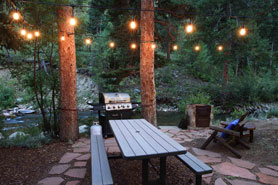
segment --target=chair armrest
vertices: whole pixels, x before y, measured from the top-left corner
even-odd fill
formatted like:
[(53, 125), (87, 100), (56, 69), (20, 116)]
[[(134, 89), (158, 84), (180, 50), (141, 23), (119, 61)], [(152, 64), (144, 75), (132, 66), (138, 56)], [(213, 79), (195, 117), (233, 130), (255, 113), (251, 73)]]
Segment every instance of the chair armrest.
[(235, 131), (226, 129), (221, 127), (215, 126), (210, 126), (210, 129), (217, 131), (226, 133), (227, 134), (234, 135), (232, 136), (240, 137), (240, 133)]

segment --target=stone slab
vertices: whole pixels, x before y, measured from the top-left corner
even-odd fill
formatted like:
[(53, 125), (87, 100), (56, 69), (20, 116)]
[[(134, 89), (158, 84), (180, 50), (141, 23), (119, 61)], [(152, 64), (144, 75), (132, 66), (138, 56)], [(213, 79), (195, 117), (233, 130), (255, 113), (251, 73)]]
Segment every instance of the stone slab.
[(278, 166), (268, 165), (267, 166), (267, 167), (272, 169), (278, 171)]
[(89, 160), (91, 156), (90, 153), (89, 154), (85, 154), (81, 156), (76, 158), (76, 160), (82, 160), (80, 161), (85, 160)]
[(252, 180), (256, 180), (256, 176), (253, 174), (248, 170), (247, 169), (236, 166), (229, 162), (225, 162), (216, 165), (212, 165), (212, 167), (216, 172), (221, 174), (223, 175), (227, 175), (235, 177), (239, 177)]
[(65, 153), (63, 157), (60, 159), (59, 163), (68, 163), (72, 161), (74, 159), (80, 156), (82, 154), (77, 153), (73, 153), (70, 152), (66, 153)]
[(203, 156), (205, 155), (211, 157), (220, 157), (222, 156), (218, 153), (213, 152), (206, 150), (199, 149), (197, 148), (192, 148), (193, 151), (196, 155)]
[(65, 184), (67, 185), (76, 185), (80, 184), (80, 181), (70, 181)]
[(120, 151), (119, 147), (108, 147), (108, 153), (120, 153)]
[(60, 185), (64, 180), (63, 178), (59, 177), (49, 177), (45, 178), (38, 182), (38, 185)]
[(90, 147), (77, 147), (79, 148), (74, 148), (73, 151), (75, 153), (85, 153), (90, 152)]
[(260, 185), (262, 184), (257, 182), (251, 181), (241, 180), (237, 179), (233, 180), (225, 179), (232, 185)]
[(255, 164), (248, 161), (243, 160), (231, 157), (228, 157), (234, 165), (245, 168), (249, 169), (253, 169), (256, 165)]
[(63, 165), (56, 165), (52, 167), (49, 173), (50, 174), (60, 174), (66, 171), (70, 166), (69, 164), (65, 164)]
[(74, 144), (71, 146), (75, 148), (76, 147), (88, 147), (88, 145), (82, 142), (78, 142)]
[(278, 172), (275, 171), (268, 168), (259, 168), (260, 172), (264, 174), (273, 176), (278, 177)]
[(259, 178), (259, 182), (271, 185), (278, 185), (278, 178), (266, 175), (262, 173), (256, 173), (256, 174)]
[(87, 162), (81, 161), (79, 162), (75, 162), (74, 165), (76, 167), (85, 167), (87, 164)]
[(82, 180), (85, 176), (86, 172), (86, 168), (74, 168), (69, 170), (64, 174), (67, 176), (75, 178), (82, 178)]
[(217, 158), (205, 156), (198, 156), (197, 158), (201, 160), (202, 162), (207, 163), (218, 163), (222, 162), (221, 158)]
[(223, 180), (222, 178), (218, 178), (218, 180), (217, 178), (214, 185), (227, 185)]

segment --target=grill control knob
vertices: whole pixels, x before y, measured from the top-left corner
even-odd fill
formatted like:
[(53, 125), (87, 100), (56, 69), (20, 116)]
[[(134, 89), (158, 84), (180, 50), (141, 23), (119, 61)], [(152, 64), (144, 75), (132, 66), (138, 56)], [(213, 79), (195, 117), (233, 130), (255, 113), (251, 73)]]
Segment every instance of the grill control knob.
[(119, 106), (118, 104), (118, 108), (121, 108), (120, 104)]
[(110, 109), (110, 106), (108, 106), (107, 109)]
[(122, 108), (125, 108), (124, 104), (123, 106), (122, 104)]
[(115, 109), (115, 106), (113, 106), (113, 109)]
[(127, 109), (128, 108), (131, 106), (127, 105)]

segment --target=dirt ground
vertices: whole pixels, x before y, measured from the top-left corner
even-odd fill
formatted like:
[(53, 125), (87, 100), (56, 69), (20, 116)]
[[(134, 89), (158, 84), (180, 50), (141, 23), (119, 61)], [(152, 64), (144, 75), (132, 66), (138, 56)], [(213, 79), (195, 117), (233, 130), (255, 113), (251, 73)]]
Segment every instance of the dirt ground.
[[(27, 185), (36, 184), (42, 177), (46, 175), (52, 166), (58, 162), (64, 153), (71, 150), (71, 145), (56, 141), (52, 144), (46, 145), (37, 149), (15, 148), (0, 148), (0, 185)], [(261, 121), (251, 121), (256, 125), (256, 129), (254, 133), (254, 143), (249, 143), (251, 149), (247, 150), (243, 148), (237, 147), (238, 151), (243, 155), (242, 159), (244, 159), (259, 165), (278, 165), (278, 121)], [(141, 161), (128, 161), (121, 159), (110, 159), (110, 164), (115, 184), (120, 185), (139, 185), (141, 181)], [(188, 184), (192, 184), (195, 178), (194, 174), (174, 157), (169, 157), (167, 164), (167, 184), (171, 185)], [(217, 143), (213, 143), (208, 146), (209, 150), (227, 155), (228, 156), (235, 157), (230, 152)], [(184, 143), (184, 147), (200, 147), (205, 140), (206, 139), (196, 139), (191, 142)], [(87, 163), (87, 169), (86, 178), (82, 181), (81, 185), (87, 185), (91, 184), (91, 178), (90, 163)], [(150, 179), (154, 179), (158, 178), (156, 171), (159, 171), (159, 169), (150, 168)], [(151, 161), (155, 167), (159, 166), (159, 160), (153, 159)]]

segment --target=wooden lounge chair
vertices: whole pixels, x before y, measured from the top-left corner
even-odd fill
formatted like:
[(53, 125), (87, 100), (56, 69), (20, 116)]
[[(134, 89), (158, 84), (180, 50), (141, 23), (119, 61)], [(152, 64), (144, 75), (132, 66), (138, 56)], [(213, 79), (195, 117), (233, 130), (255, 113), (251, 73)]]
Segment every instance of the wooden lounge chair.
[[(241, 140), (241, 136), (244, 129), (245, 124), (249, 121), (244, 121), (245, 117), (251, 112), (248, 112), (241, 116), (241, 117), (236, 125), (233, 129), (229, 130), (222, 127), (216, 126), (210, 126), (210, 129), (214, 130), (214, 131), (211, 135), (205, 142), (201, 147), (201, 149), (205, 149), (212, 140), (222, 144), (227, 148), (236, 156), (241, 159), (241, 155), (231, 146), (234, 145), (240, 144), (244, 147), (248, 149), (250, 149), (250, 147)], [(226, 138), (224, 138), (220, 136), (218, 136), (218, 132), (221, 132), (226, 134), (229, 136)]]

